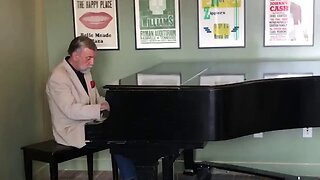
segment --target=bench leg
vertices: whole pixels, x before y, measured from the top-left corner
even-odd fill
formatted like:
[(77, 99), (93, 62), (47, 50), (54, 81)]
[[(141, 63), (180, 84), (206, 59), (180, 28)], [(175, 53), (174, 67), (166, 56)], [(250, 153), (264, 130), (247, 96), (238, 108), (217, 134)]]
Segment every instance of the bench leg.
[(58, 180), (58, 163), (54, 162), (51, 162), (50, 165), (50, 180)]
[(25, 151), (24, 154), (24, 162), (25, 178), (27, 180), (32, 180), (33, 176), (33, 171), (32, 162), (32, 158), (31, 160)]
[(93, 180), (93, 154), (91, 153), (92, 154), (87, 154), (87, 164), (88, 178), (89, 180)]

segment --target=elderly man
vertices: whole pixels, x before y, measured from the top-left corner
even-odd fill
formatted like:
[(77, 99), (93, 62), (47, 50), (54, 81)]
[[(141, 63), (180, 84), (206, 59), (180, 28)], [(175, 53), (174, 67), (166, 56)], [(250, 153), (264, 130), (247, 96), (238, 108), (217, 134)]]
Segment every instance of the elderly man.
[[(53, 135), (57, 143), (69, 146), (73, 146), (79, 148), (95, 148), (85, 144), (85, 136), (84, 127), (86, 123), (96, 120), (99, 120), (104, 115), (101, 113), (110, 111), (110, 107), (108, 103), (104, 98), (100, 96), (91, 75), (90, 70), (93, 67), (96, 55), (97, 48), (95, 43), (90, 38), (83, 36), (79, 36), (72, 40), (68, 49), (69, 56), (66, 56), (63, 60), (53, 71), (47, 83), (46, 90), (48, 97), (49, 105), (51, 114)], [(121, 155), (115, 155), (122, 179), (127, 180), (132, 180), (136, 179), (136, 175), (135, 168), (131, 160)]]

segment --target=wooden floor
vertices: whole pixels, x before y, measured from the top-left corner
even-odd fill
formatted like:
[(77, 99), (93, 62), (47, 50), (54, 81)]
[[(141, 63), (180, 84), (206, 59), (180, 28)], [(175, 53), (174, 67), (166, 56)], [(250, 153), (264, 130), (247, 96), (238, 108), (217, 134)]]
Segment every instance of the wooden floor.
[[(59, 180), (87, 180), (88, 178), (87, 172), (85, 171), (71, 171), (67, 170), (69, 171), (59, 171)], [(112, 172), (108, 171), (94, 171), (94, 180), (113, 180), (112, 176)]]
[[(272, 180), (271, 178), (261, 177), (250, 175), (238, 173), (231, 173), (226, 171), (224, 172), (220, 172), (212, 174), (212, 180)], [(87, 180), (87, 172), (85, 171), (60, 171), (59, 174), (59, 180)], [(94, 174), (94, 180), (112, 180), (112, 172), (108, 171), (95, 171)], [(178, 173), (176, 174), (175, 175), (175, 180), (201, 180), (195, 176), (191, 176), (183, 175), (182, 173)], [(162, 180), (160, 174), (159, 176), (159, 180)]]
[[(238, 173), (227, 171), (217, 171), (213, 173), (212, 174), (211, 180), (272, 180), (274, 179), (264, 177), (260, 177), (246, 174)], [(74, 171), (68, 170), (66, 171), (59, 171), (59, 180), (87, 180), (88, 176), (86, 171)], [(110, 171), (94, 171), (94, 180), (112, 180), (112, 172)], [(176, 173), (174, 176), (174, 180), (202, 180), (200, 177), (200, 179), (196, 176), (190, 176), (184, 175), (181, 173)], [(34, 178), (36, 180), (49, 180), (49, 174), (48, 172)], [(320, 180), (320, 178), (309, 178), (303, 177), (299, 180)], [(158, 180), (162, 180), (161, 174), (160, 173)]]

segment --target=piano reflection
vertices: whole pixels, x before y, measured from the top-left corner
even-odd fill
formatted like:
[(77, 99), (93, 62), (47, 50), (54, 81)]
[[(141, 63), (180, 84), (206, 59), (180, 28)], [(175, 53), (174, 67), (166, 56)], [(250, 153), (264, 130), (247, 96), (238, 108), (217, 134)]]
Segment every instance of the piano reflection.
[(139, 179), (152, 180), (157, 178), (157, 170), (158, 160), (164, 157), (165, 163), (163, 179), (172, 179), (172, 164), (179, 155), (183, 149), (192, 149), (203, 148), (208, 141), (215, 141), (226, 140), (256, 133), (277, 130), (320, 126), (320, 77), (307, 77), (260, 80), (217, 86), (105, 86), (106, 94), (106, 100), (110, 103), (111, 111), (108, 120), (101, 123), (92, 123), (85, 125), (86, 141), (97, 143), (108, 143), (112, 145), (111, 151), (124, 154), (133, 159), (137, 167)]

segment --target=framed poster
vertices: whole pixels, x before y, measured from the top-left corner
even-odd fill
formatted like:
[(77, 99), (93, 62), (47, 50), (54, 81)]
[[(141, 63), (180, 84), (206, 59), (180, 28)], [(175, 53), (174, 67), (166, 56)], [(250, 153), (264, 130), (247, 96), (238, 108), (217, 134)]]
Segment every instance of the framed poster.
[(264, 79), (269, 79), (282, 78), (286, 78), (301, 77), (313, 76), (313, 73), (265, 73), (263, 76)]
[(161, 85), (176, 86), (180, 86), (181, 82), (181, 75), (179, 74), (144, 74), (138, 73), (137, 76), (137, 85)]
[(216, 75), (204, 75), (200, 76), (200, 85), (210, 85), (208, 86), (215, 85), (222, 85), (235, 83), (242, 82), (245, 80), (245, 75), (243, 74), (218, 74)]
[(264, 46), (312, 46), (314, 39), (314, 0), (265, 0), (265, 19), (264, 42)]
[(199, 48), (205, 48), (228, 47), (245, 47), (245, 0), (227, 0), (223, 1), (217, 0), (198, 0), (198, 44)]
[(169, 48), (180, 48), (180, 19), (179, 4), (179, 0), (134, 0), (135, 18), (135, 31), (136, 49), (146, 49)]
[(94, 1), (90, 0), (73, 0), (73, 8), (74, 26), (75, 36), (86, 36), (94, 40), (96, 44), (98, 49), (111, 50), (118, 50), (119, 48), (118, 26), (117, 5), (117, 0), (107, 0), (109, 1), (99, 0)]

